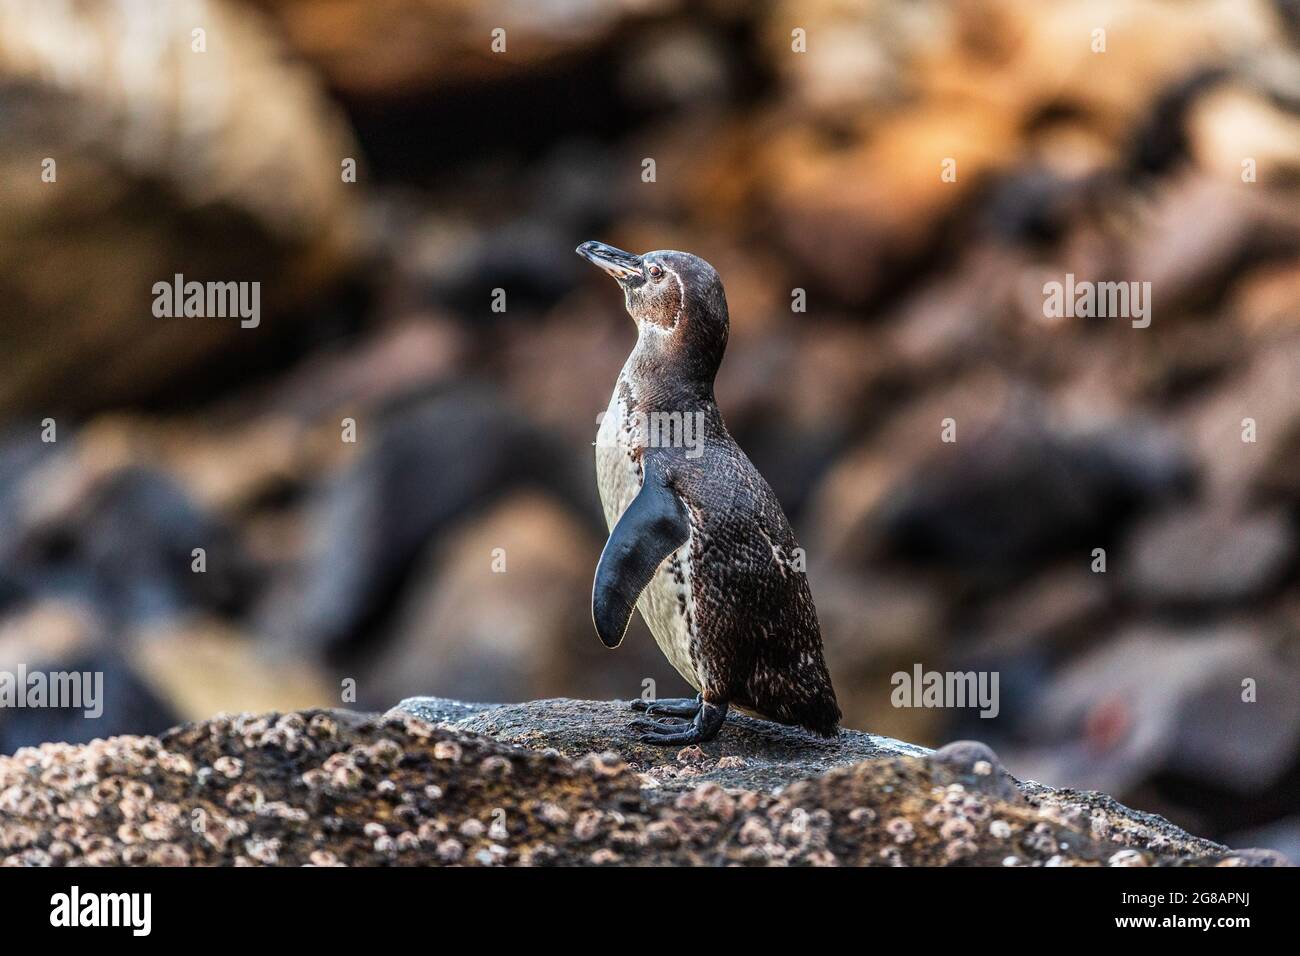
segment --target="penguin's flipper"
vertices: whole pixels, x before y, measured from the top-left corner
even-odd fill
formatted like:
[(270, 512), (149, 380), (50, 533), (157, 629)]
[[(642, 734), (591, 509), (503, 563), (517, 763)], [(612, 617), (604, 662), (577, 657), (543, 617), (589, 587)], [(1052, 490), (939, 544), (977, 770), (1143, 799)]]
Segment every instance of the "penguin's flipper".
[(617, 522), (603, 550), (595, 575), (592, 599), (593, 620), (599, 637), (608, 648), (617, 647), (623, 639), (636, 602), (664, 559), (689, 539), (688, 513), (680, 498), (651, 469), (647, 468), (642, 489)]

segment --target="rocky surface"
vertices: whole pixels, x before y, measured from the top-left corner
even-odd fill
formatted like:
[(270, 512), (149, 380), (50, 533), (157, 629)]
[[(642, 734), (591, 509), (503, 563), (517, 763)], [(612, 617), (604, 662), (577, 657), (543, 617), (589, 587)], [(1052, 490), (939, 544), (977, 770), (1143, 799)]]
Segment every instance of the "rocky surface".
[(487, 736), (504, 743), (536, 749), (553, 749), (570, 758), (611, 749), (642, 770), (653, 784), (671, 793), (713, 782), (728, 788), (773, 789), (793, 781), (866, 760), (926, 755), (926, 748), (856, 730), (844, 730), (836, 739), (824, 739), (803, 730), (731, 713), (724, 733), (713, 741), (688, 750), (679, 760), (680, 749), (641, 744), (629, 723), (640, 715), (621, 702), (556, 699), (514, 704), (475, 704), (433, 697), (404, 699), (392, 712), (413, 715), (434, 723)]
[(935, 752), (855, 731), (830, 744), (815, 744), (797, 731), (734, 718), (717, 742), (676, 751), (623, 743), (628, 704), (558, 700), (490, 707), (427, 699), (407, 702), (384, 717), (335, 710), (222, 716), (152, 737), (122, 736), (83, 745), (45, 744), (0, 759), (0, 852), (4, 865), (570, 865), (665, 864), (690, 865), (1278, 865), (1276, 853), (1233, 850), (1190, 836), (1158, 817), (1134, 812), (1103, 796), (1016, 786), (984, 744), (961, 742)]
[[(356, 97), (391, 97), (442, 84), (463, 84), (512, 77), (574, 52), (605, 45), (618, 28), (669, 12), (680, 6), (679, 0), (617, 0), (565, 2), (519, 2), (515, 0), (443, 0), (437, 3), (418, 0), (335, 0), (324, 10), (312, 0), (252, 0), (276, 20), (295, 52), (318, 68), (337, 87)], [(494, 54), (492, 44), (498, 31), (507, 56)]]
[[(1097, 23), (1097, 0), (822, 0), (689, 4), (674, 0), (71, 0), (0, 4), (0, 667), (91, 667), (111, 675), (103, 720), (25, 710), (0, 712), (0, 753), (43, 740), (153, 733), (216, 713), (330, 706), (354, 679), (359, 709), (380, 710), (414, 693), (506, 700), (686, 692), (638, 618), (615, 655), (591, 635), (589, 589), (606, 531), (594, 490), (590, 441), (634, 334), (615, 289), (571, 251), (583, 239), (702, 253), (724, 277), (733, 326), (716, 393), (729, 428), (777, 493), (802, 545), (845, 723), (909, 741), (985, 740), (1022, 776), (1104, 790), (1229, 845), (1267, 843), (1300, 860), (1300, 713), (1295, 703), (1300, 640), (1300, 38), (1294, 0), (1126, 0)], [(151, 284), (178, 271), (193, 279), (261, 281), (261, 325), (153, 316)], [(1000, 714), (891, 705), (891, 676), (915, 666), (1000, 673)], [(1150, 281), (1151, 323), (1043, 316), (1045, 281)]]

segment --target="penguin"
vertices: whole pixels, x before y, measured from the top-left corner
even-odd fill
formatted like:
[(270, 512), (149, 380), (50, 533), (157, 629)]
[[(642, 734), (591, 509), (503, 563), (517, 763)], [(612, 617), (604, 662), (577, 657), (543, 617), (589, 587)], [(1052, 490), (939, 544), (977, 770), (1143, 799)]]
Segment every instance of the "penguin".
[(825, 660), (817, 614), (794, 533), (773, 491), (726, 429), (715, 400), (714, 385), (730, 332), (728, 309), (720, 276), (709, 263), (691, 254), (666, 249), (638, 255), (590, 240), (575, 251), (617, 280), (639, 336), (616, 381), (595, 442), (598, 489), (610, 534), (596, 568), (592, 598), (593, 623), (600, 639), (609, 649), (620, 645), (636, 606), (668, 661), (698, 693), (696, 698), (632, 702), (645, 716), (632, 721), (642, 743), (685, 746), (712, 740), (721, 730), (729, 708), (833, 737), (841, 716)]

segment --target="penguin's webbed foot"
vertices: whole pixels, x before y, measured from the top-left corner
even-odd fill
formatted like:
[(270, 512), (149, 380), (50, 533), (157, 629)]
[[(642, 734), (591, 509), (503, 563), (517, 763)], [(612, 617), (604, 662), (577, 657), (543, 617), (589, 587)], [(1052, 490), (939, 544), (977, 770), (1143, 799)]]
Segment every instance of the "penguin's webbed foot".
[(647, 730), (638, 739), (643, 743), (666, 745), (688, 745), (706, 742), (716, 737), (724, 723), (728, 707), (727, 703), (717, 704), (702, 700), (693, 720), (681, 723), (664, 721), (642, 720), (633, 721), (632, 726), (636, 729)]
[(702, 706), (702, 695), (694, 698), (671, 698), (649, 701), (638, 699), (631, 702), (631, 709), (649, 714), (675, 717), (694, 718)]

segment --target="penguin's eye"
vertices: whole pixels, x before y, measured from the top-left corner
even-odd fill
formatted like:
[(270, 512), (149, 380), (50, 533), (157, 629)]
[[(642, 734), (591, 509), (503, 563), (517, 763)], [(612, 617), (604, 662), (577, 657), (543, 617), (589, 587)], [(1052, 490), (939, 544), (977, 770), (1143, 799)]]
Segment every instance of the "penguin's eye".
[(657, 280), (663, 276), (664, 272), (662, 268), (657, 265), (651, 265), (648, 270), (648, 273), (650, 277)]

